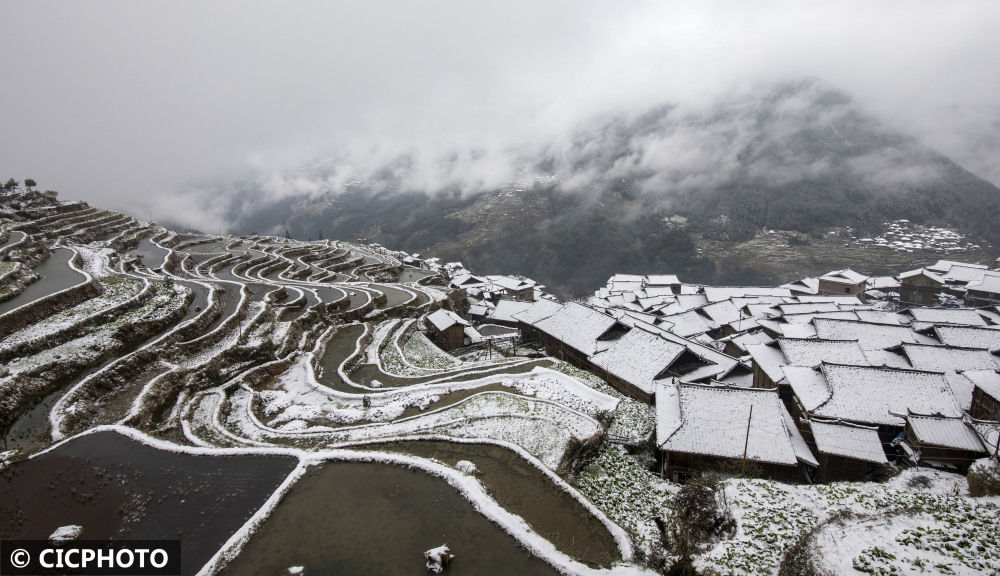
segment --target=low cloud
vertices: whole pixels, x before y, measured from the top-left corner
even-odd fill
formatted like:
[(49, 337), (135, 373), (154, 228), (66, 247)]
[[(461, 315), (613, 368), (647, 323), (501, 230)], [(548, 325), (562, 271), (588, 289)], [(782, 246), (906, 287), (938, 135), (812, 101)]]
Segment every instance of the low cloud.
[[(733, 177), (760, 146), (789, 146), (779, 164), (764, 153), (750, 165), (751, 176), (781, 181), (841, 168), (812, 154), (797, 154), (787, 139), (802, 121), (833, 125), (846, 108), (834, 100), (819, 108), (808, 95), (783, 101), (762, 137), (752, 112), (761, 87), (815, 76), (849, 96), (864, 112), (950, 156), (983, 177), (999, 183), (1000, 78), (993, 71), (1000, 54), (995, 24), (1000, 18), (1000, 4), (993, 2), (762, 2), (659, 3), (513, 2), (489, 5), (456, 1), (408, 2), (273, 2), (103, 1), (69, 4), (43, 0), (0, 5), (6, 32), (6, 54), (0, 68), (9, 85), (0, 95), (6, 133), (0, 145), (0, 165), (10, 176), (31, 178), (70, 197), (160, 220), (171, 220), (210, 230), (224, 228), (233, 208), (247, 208), (292, 195), (338, 193), (356, 181), (373, 179), (398, 189), (471, 191), (556, 176), (567, 189), (586, 191), (595, 179), (642, 173), (644, 191), (696, 191)], [(580, 142), (579, 137), (603, 118), (634, 118), (667, 104), (671, 130), (634, 138), (631, 148), (601, 171), (581, 169), (573, 163), (601, 141)], [(924, 177), (918, 170), (894, 165), (893, 157), (874, 157), (851, 165), (900, 183)], [(719, 102), (735, 103), (736, 115), (700, 122)], [(537, 166), (543, 157), (554, 161), (548, 170)]]

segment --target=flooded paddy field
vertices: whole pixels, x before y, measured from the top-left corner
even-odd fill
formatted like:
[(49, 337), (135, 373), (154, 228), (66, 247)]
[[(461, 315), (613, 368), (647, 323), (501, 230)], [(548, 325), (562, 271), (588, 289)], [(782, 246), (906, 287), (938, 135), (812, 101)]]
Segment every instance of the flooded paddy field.
[(296, 466), (297, 459), (290, 457), (245, 455), (214, 456), (186, 454), (155, 449), (112, 431), (103, 431), (75, 439), (35, 458), (13, 464), (0, 479), (0, 492), (10, 496), (0, 499), (0, 538), (45, 539), (58, 527), (73, 524), (83, 526), (82, 539), (181, 539), (183, 574), (194, 574), (256, 511)]
[(604, 525), (591, 514), (579, 503), (512, 450), (497, 445), (421, 440), (364, 445), (366, 449), (395, 452), (437, 460), (452, 466), (463, 460), (472, 462), (480, 473), (477, 477), (501, 506), (525, 519), (539, 535), (547, 539), (568, 555), (593, 567), (610, 565), (621, 560), (620, 552), (613, 538)]
[(557, 571), (519, 546), (515, 539), (477, 512), (473, 506), (445, 481), (416, 470), (385, 464), (342, 462), (330, 462), (311, 469), (295, 484), (237, 557), (222, 573), (228, 575), (261, 574), (286, 574), (289, 567), (302, 565), (305, 574), (335, 574), (339, 576), (383, 574), (424, 576), (429, 573), (424, 565), (423, 552), (446, 542), (456, 556), (447, 570), (449, 575), (555, 575)]
[(408, 302), (414, 299), (414, 295), (404, 290), (389, 287), (384, 285), (376, 284), (372, 284), (371, 287), (385, 295), (387, 300), (383, 307), (386, 308), (391, 308)]
[(141, 240), (136, 247), (127, 253), (139, 256), (144, 266), (148, 268), (153, 269), (160, 267), (169, 251), (153, 243), (151, 237), (147, 236)]
[[(446, 372), (419, 377), (401, 377), (387, 374), (374, 364), (363, 364), (350, 374), (351, 378), (364, 385), (369, 385), (376, 380), (384, 386), (399, 387), (438, 381), (445, 382), (473, 377), (478, 378), (499, 373), (512, 374), (527, 373), (539, 366), (544, 367), (552, 366), (550, 360), (538, 360), (515, 365), (505, 364), (499, 364), (495, 366), (483, 366)], [(470, 375), (470, 372), (475, 372), (474, 376)]]
[(0, 314), (2, 314), (33, 301), (50, 295), (85, 281), (85, 276), (70, 267), (69, 262), (74, 254), (72, 250), (61, 248), (53, 250), (48, 258), (37, 266), (34, 270), (41, 278), (30, 284), (19, 294), (10, 299), (0, 303)]
[(412, 268), (404, 268), (400, 274), (398, 282), (403, 283), (417, 282), (425, 278), (435, 275), (433, 272)]

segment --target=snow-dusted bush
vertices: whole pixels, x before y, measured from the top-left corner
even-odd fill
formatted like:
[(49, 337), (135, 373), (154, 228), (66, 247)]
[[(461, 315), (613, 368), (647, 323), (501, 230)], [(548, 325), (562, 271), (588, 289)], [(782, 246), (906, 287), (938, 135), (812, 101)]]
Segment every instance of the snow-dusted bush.
[(967, 480), (970, 494), (977, 497), (982, 496), (996, 495), (1000, 494), (1000, 464), (995, 460), (988, 458), (984, 458), (976, 461), (970, 468), (967, 475)]

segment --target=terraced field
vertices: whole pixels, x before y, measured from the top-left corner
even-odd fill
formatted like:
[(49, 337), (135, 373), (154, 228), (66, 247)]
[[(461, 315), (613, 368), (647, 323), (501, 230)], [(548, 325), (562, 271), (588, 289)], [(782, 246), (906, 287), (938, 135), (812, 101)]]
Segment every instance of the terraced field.
[[(263, 463), (297, 460), (298, 466), (276, 487), (273, 473), (264, 484), (275, 492), (238, 530), (212, 534), (215, 552), (198, 545), (198, 566), (186, 562), (185, 573), (216, 573), (238, 559), (247, 541), (276, 529), (268, 518), (273, 510), (280, 518), (286, 492), (292, 507), (301, 492), (322, 491), (371, 469), (391, 480), (402, 465), (427, 478), (411, 497), (448, 492), (448, 497), (493, 522), (489, 537), (460, 539), (457, 531), (481, 524), (465, 518), (453, 526), (455, 554), (486, 559), (493, 542), (534, 557), (526, 562), (537, 572), (601, 573), (613, 567), (635, 571), (631, 538), (559, 476), (571, 470), (576, 455), (602, 438), (620, 400), (558, 370), (556, 360), (507, 357), (467, 362), (441, 351), (424, 336), (426, 314), (450, 303), (448, 291), (436, 276), (403, 268), (396, 256), (379, 247), (336, 242), (302, 242), (283, 238), (184, 235), (117, 213), (28, 193), (3, 195), (0, 209), (0, 426), (5, 438), (0, 464), (13, 472), (11, 490), (32, 494), (28, 479), (77, 450), (82, 438), (122, 434), (154, 450), (203, 456), (254, 455)], [(429, 530), (416, 518), (399, 526), (415, 549), (401, 552), (390, 572), (421, 570), (423, 550), (438, 546), (444, 530)], [(543, 510), (523, 503), (547, 500), (555, 492), (585, 518), (557, 531)], [(11, 513), (31, 515), (30, 534), (44, 534), (66, 523), (60, 514), (45, 517), (37, 506)], [(338, 486), (337, 500), (362, 502), (377, 497), (362, 480)], [(90, 512), (84, 534), (103, 534), (118, 525), (102, 515), (119, 514), (112, 508)], [(503, 508), (484, 486), (521, 488), (505, 491), (518, 515)], [(303, 553), (302, 562), (337, 562), (336, 557)], [(213, 475), (205, 484), (225, 492), (227, 481)], [(9, 538), (27, 534), (15, 524), (2, 526)], [(297, 529), (285, 526), (282, 537), (295, 542)], [(362, 570), (364, 563), (346, 556), (341, 560)], [(122, 460), (139, 449), (122, 445)], [(148, 525), (144, 537), (157, 537), (155, 525)], [(517, 459), (517, 465), (499, 465), (506, 457)], [(373, 507), (391, 513), (399, 504)], [(330, 503), (330, 510), (344, 510), (343, 502)], [(62, 479), (48, 479), (59, 492)]]

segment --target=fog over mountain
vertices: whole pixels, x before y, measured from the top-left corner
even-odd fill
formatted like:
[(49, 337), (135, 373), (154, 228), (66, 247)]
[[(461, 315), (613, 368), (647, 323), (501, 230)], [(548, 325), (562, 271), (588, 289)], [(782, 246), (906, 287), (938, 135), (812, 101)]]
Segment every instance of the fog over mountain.
[[(141, 216), (214, 230), (230, 228), (228, 208), (203, 197), (202, 190), (236, 189), (236, 182), (259, 181), (255, 194), (278, 201), (288, 193), (346, 189), (347, 182), (369, 180), (388, 166), (408, 190), (459, 188), (462, 194), (534, 175), (538, 158), (564, 159), (578, 144), (573, 137), (609, 118), (635, 118), (657, 107), (670, 107), (671, 118), (698, 117), (722, 100), (749, 106), (765, 87), (817, 77), (852, 100), (866, 114), (940, 152), (985, 179), (999, 183), (997, 123), (1000, 118), (1000, 78), (993, 72), (1000, 53), (994, 28), (1000, 14), (996, 2), (870, 2), (659, 3), (504, 2), (490, 5), (453, 1), (411, 2), (145, 2), (105, 1), (68, 4), (45, 1), (0, 5), (8, 37), (0, 66), (8, 86), (0, 95), (5, 134), (0, 150), (4, 172)], [(746, 127), (733, 122), (722, 130), (681, 123), (667, 139), (657, 139), (632, 158), (644, 169), (664, 171), (678, 189), (694, 189), (731, 170)], [(318, 182), (302, 175), (318, 163), (337, 167)], [(824, 167), (784, 167), (776, 172), (765, 165), (761, 170), (780, 180), (783, 171)], [(892, 158), (868, 158), (871, 170)]]

